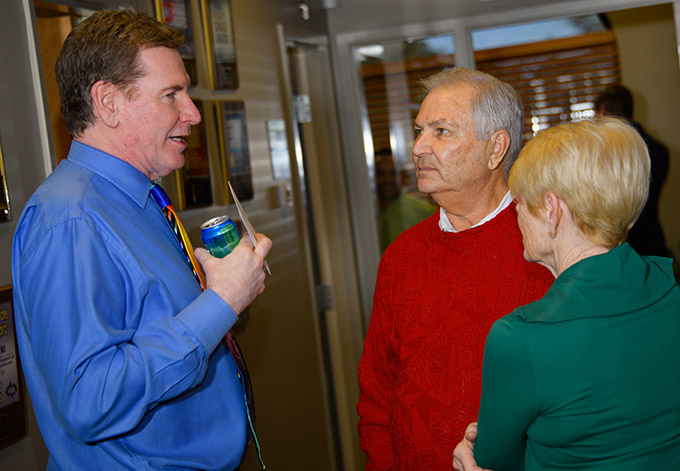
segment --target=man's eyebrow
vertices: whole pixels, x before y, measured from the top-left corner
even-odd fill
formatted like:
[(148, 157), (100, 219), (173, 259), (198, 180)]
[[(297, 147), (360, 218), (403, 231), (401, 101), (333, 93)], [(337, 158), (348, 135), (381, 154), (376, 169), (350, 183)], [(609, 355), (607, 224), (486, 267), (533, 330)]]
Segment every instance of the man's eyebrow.
[(455, 124), (453, 121), (443, 118), (441, 118), (436, 120), (426, 123), (422, 125), (420, 124), (416, 121), (415, 120), (413, 124), (415, 128), (429, 127), (433, 127), (431, 128), (437, 127), (442, 125), (455, 126)]
[(451, 121), (447, 119), (442, 118), (428, 123), (428, 126), (435, 127), (442, 125), (443, 124), (452, 125), (456, 124)]
[(174, 84), (163, 89), (164, 92), (169, 91), (180, 91), (184, 89), (185, 87), (182, 85), (178, 84)]

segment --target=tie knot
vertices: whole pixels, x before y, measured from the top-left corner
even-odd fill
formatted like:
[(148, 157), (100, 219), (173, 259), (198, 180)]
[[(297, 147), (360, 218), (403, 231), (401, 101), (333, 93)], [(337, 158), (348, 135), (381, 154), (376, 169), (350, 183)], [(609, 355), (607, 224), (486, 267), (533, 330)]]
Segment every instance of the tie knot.
[(162, 188), (162, 187), (154, 182), (151, 182), (151, 188), (150, 192), (152, 196), (158, 205), (163, 209), (167, 207), (172, 205), (171, 201), (166, 193)]

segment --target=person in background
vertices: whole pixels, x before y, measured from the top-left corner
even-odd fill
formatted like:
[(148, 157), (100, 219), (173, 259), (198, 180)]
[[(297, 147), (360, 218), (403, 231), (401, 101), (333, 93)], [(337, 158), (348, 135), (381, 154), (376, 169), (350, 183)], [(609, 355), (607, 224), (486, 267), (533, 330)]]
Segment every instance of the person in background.
[(436, 207), (424, 199), (410, 194), (402, 188), (400, 175), (397, 174), (392, 154), (389, 148), (379, 148), (375, 154), (375, 162), (376, 182), (379, 205), (379, 215), (381, 242), (383, 250), (402, 232), (425, 219), (435, 212)]
[(673, 276), (671, 258), (640, 256), (624, 239), (644, 207), (649, 187), (650, 163), (645, 142), (627, 122), (612, 117), (555, 126), (539, 133), (523, 149), (510, 174), (509, 186), (517, 201), (517, 218), (523, 237), (526, 259), (549, 268), (556, 280), (542, 299), (520, 308), (494, 323), (486, 341), (483, 365), (482, 395), (477, 425), (472, 425), (454, 452), (454, 469), (459, 471), (479, 469), (541, 471), (573, 469), (631, 471), (680, 469), (680, 372), (680, 289)]
[(552, 279), (547, 269), (525, 261), (511, 195), (507, 186), (507, 174), (521, 146), (522, 106), (520, 96), (509, 85), (478, 71), (457, 67), (434, 75), (422, 83), (427, 92), (415, 121), (416, 138), (412, 152), (419, 191), (431, 196), (440, 208), (435, 214), (399, 235), (383, 254), (379, 268), (371, 317), (358, 372), (360, 391), (358, 406), (360, 444), (367, 456), (367, 470), (438, 470), (450, 467), (452, 450), (468, 424), (477, 417), (481, 380), (483, 341), (492, 323), (518, 306), (536, 300), (544, 294)]
[(191, 126), (202, 120), (188, 93), (189, 79), (177, 48), (184, 42), (181, 32), (133, 10), (99, 11), (78, 24), (65, 40), (56, 67), (64, 120), (74, 139), (69, 154), (37, 189), (25, 206), (14, 236), (12, 263), (17, 335), (23, 369), (42, 437), (49, 451), (48, 470), (237, 469), (245, 452), (249, 435), (244, 392), (235, 363), (223, 339), (241, 312), (264, 291), (263, 263), (272, 241), (259, 233), (255, 246), (244, 240), (224, 259), (213, 258), (204, 248), (194, 252), (205, 273), (208, 287), (203, 292), (162, 210), (150, 193), (152, 182), (182, 167)]
[(596, 113), (603, 116), (613, 116), (625, 119), (639, 132), (648, 148), (651, 164), (651, 182), (647, 202), (635, 225), (630, 230), (627, 241), (640, 255), (648, 255), (669, 256), (662, 227), (658, 217), (658, 205), (661, 191), (669, 170), (669, 153), (666, 146), (648, 134), (639, 123), (633, 120), (633, 98), (631, 92), (625, 87), (616, 85), (607, 88), (597, 99), (595, 105)]

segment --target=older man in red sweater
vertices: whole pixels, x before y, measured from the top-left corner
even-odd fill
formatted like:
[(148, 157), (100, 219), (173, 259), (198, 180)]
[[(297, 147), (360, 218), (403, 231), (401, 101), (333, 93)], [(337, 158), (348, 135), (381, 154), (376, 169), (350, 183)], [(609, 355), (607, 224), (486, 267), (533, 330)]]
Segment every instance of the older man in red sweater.
[(360, 444), (367, 456), (367, 470), (429, 470), (451, 469), (452, 452), (468, 424), (476, 420), (481, 390), (481, 370), (485, 338), (493, 322), (517, 307), (540, 298), (553, 280), (546, 268), (524, 261), (522, 239), (516, 221), (515, 205), (507, 187), (507, 174), (521, 147), (522, 100), (511, 86), (481, 72), (458, 67), (438, 73), (422, 82), (427, 92), (415, 121), (416, 137), (413, 154), (420, 191), (431, 195), (441, 208), (433, 216), (401, 234), (384, 252), (379, 268), (372, 315), (359, 367), (360, 398), (358, 403)]

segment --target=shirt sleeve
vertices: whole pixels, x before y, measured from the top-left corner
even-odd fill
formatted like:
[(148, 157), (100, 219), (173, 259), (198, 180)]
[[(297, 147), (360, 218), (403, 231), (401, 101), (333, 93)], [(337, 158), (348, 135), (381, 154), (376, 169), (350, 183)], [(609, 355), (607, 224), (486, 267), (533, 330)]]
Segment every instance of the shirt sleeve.
[(366, 471), (392, 470), (394, 466), (394, 456), (390, 432), (390, 415), (397, 373), (398, 362), (392, 344), (392, 330), (390, 326), (393, 320), (389, 307), (387, 293), (383, 291), (384, 282), (379, 275), (374, 298), (374, 304), (371, 319), (359, 365), (358, 373), (360, 393), (357, 409), (360, 416), (358, 428), (361, 448), (367, 456)]
[(498, 471), (523, 470), (527, 430), (537, 414), (534, 372), (528, 350), (521, 336), (505, 318), (495, 322), (487, 338), (484, 354), (482, 378), (482, 391), (478, 423), (478, 436), (474, 446), (475, 459), (482, 468)]
[[(120, 258), (111, 256), (110, 247), (91, 223), (81, 219), (70, 219), (43, 232), (28, 224), (30, 241), (19, 254), (17, 283), (33, 356), (49, 393), (52, 409), (68, 430), (84, 442), (91, 442), (123, 434), (135, 428), (156, 405), (174, 398), (198, 385), (205, 376), (209, 356), (219, 335), (209, 334), (210, 329), (217, 329), (223, 335), (237, 317), (210, 292), (203, 293), (182, 311), (145, 316), (144, 306), (151, 297), (162, 298), (163, 291), (152, 283), (141, 287)], [(152, 309), (159, 311), (170, 305), (161, 299)], [(200, 317), (211, 319), (201, 325)]]

